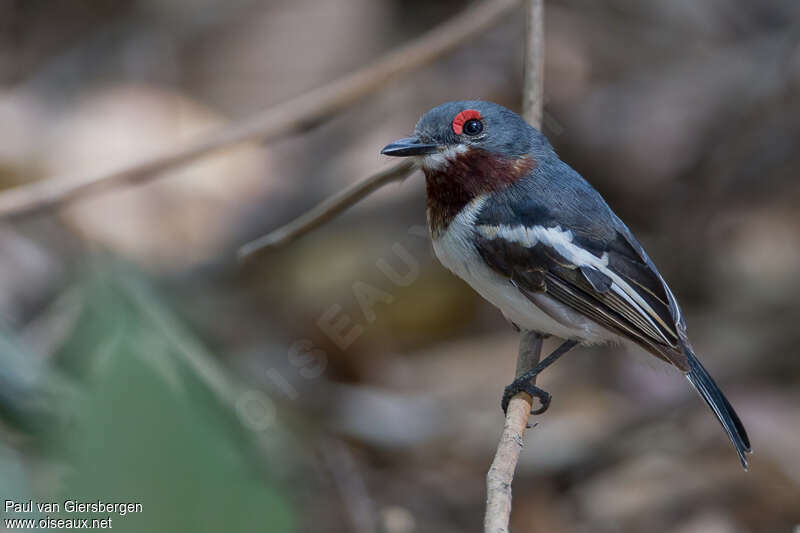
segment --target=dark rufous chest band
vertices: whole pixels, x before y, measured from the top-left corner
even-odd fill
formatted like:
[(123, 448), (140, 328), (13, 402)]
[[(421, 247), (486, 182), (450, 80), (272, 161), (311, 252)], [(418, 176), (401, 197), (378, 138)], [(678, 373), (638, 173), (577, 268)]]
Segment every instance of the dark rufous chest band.
[(470, 201), (479, 196), (501, 190), (528, 175), (536, 166), (536, 161), (528, 155), (517, 158), (502, 157), (480, 149), (471, 149), (454, 157), (449, 163), (438, 168), (423, 168), (426, 178), (427, 215), (432, 234), (436, 237), (446, 230), (452, 220)]

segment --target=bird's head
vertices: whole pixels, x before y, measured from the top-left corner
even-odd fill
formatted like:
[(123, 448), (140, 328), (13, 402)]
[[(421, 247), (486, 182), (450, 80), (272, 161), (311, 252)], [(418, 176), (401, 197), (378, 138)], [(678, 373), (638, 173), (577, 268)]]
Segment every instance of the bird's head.
[(439, 235), (465, 206), (490, 194), (499, 192), (528, 176), (538, 167), (541, 158), (552, 152), (546, 139), (518, 115), (499, 105), (484, 101), (460, 101), (446, 103), (427, 112), (417, 123), (412, 137), (401, 139), (386, 146), (381, 153), (385, 155), (418, 158), (426, 177), (427, 214), (433, 235)]
[(515, 113), (499, 105), (485, 101), (457, 101), (443, 104), (425, 113), (416, 125), (413, 136), (395, 141), (384, 147), (381, 153), (385, 155), (406, 157), (411, 156), (420, 158), (424, 171), (443, 171), (455, 161), (476, 157), (512, 161), (531, 156), (532, 141), (539, 134)]

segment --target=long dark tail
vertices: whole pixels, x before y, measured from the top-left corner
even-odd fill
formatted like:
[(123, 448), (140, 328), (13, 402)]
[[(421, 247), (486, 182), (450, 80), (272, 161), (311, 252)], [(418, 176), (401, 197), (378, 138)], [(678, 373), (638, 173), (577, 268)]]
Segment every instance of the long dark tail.
[(743, 425), (733, 408), (717, 385), (689, 347), (684, 347), (691, 367), (687, 375), (689, 381), (714, 412), (735, 447), (743, 468), (747, 470), (748, 465), (745, 453), (751, 453), (749, 438)]

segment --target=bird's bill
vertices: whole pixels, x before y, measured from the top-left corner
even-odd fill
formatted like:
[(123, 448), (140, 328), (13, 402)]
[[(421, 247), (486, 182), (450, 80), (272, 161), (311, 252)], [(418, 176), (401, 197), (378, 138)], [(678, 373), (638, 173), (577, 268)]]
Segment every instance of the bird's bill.
[(408, 156), (419, 156), (433, 153), (439, 150), (438, 144), (429, 144), (423, 143), (415, 137), (410, 137), (397, 140), (389, 144), (382, 149), (381, 154), (391, 156), (405, 157)]

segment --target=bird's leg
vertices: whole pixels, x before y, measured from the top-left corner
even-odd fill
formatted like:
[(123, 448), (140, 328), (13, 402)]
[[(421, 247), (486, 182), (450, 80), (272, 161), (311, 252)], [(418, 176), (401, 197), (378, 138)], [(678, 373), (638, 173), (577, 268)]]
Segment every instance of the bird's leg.
[(520, 392), (525, 392), (539, 399), (541, 406), (537, 409), (531, 411), (531, 414), (539, 414), (543, 413), (548, 409), (551, 399), (551, 395), (547, 392), (533, 384), (532, 381), (540, 372), (552, 364), (561, 356), (574, 347), (579, 342), (572, 340), (567, 340), (529, 371), (515, 379), (512, 383), (505, 388), (501, 404), (503, 411), (506, 412), (510, 399), (516, 394)]

